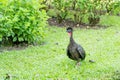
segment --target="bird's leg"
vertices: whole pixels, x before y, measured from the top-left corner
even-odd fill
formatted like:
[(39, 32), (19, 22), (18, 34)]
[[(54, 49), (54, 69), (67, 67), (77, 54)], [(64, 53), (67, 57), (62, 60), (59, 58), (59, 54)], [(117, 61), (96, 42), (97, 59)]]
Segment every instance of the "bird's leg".
[(77, 61), (76, 65), (79, 66), (81, 65), (80, 61)]

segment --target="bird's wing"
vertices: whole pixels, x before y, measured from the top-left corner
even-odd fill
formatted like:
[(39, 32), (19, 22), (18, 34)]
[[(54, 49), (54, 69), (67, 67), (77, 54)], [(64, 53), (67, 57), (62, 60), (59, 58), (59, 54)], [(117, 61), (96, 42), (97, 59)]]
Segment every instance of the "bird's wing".
[(67, 56), (72, 59), (73, 59), (70, 53), (69, 49), (67, 49)]
[(69, 50), (67, 48), (67, 56), (70, 58), (71, 55)]
[(83, 60), (85, 57), (85, 52), (83, 48), (82, 48), (79, 44), (76, 50), (77, 50), (77, 51), (80, 55)]

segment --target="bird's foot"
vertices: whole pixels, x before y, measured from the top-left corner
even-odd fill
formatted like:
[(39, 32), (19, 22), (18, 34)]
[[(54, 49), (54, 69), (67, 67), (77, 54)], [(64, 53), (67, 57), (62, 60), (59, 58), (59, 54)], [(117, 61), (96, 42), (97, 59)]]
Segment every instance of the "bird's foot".
[(79, 68), (81, 64), (80, 62), (77, 62), (75, 68)]
[(79, 62), (77, 62), (76, 65), (79, 66), (82, 64)]

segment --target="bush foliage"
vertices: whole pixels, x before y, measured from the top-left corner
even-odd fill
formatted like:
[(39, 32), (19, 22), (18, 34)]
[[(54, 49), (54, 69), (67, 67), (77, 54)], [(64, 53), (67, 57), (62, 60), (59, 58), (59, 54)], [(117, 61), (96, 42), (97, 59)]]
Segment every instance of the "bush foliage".
[(48, 18), (48, 16), (47, 16), (45, 11), (41, 9), (43, 5), (36, 0), (9, 0), (6, 5), (5, 5), (1, 3), (0, 6), (1, 7), (0, 10), (0, 33), (2, 36), (2, 41), (4, 42), (8, 41), (14, 43), (18, 43), (25, 42), (29, 43), (42, 40), (45, 35), (44, 36), (45, 31), (46, 21)]
[(54, 0), (53, 2), (54, 8), (56, 11), (57, 18), (60, 24), (64, 19), (65, 21), (67, 14), (68, 16), (68, 11), (70, 6), (70, 2), (72, 1), (66, 0)]
[[(70, 16), (72, 16), (74, 21), (77, 23), (81, 24), (85, 22), (83, 21), (87, 19), (89, 24), (94, 26), (95, 25), (99, 23), (100, 21), (100, 16), (102, 15), (106, 15), (106, 14), (108, 15), (115, 14), (113, 15), (120, 14), (119, 11), (120, 13), (120, 1), (118, 0), (52, 0), (51, 5), (52, 7), (53, 5), (53, 9), (54, 9), (57, 16), (57, 18), (59, 22), (60, 23), (67, 18), (67, 17), (70, 13)], [(45, 0), (48, 1), (50, 0)]]

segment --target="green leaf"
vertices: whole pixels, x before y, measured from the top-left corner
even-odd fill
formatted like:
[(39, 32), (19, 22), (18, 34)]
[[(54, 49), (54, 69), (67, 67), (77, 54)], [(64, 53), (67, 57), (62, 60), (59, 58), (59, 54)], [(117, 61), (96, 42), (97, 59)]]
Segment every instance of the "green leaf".
[(18, 37), (18, 41), (20, 41), (20, 42), (25, 40), (22, 38), (24, 37)]
[(17, 41), (17, 37), (14, 37), (13, 40), (13, 42), (16, 42)]

